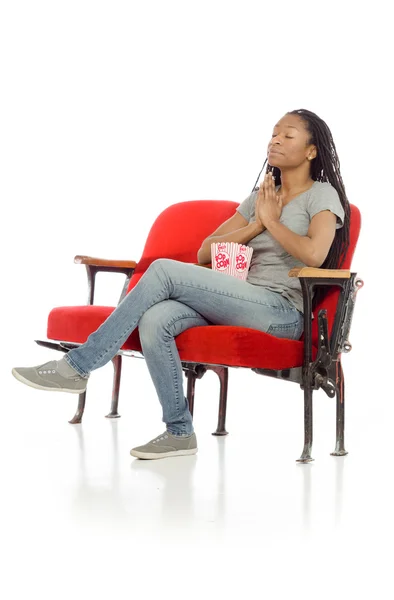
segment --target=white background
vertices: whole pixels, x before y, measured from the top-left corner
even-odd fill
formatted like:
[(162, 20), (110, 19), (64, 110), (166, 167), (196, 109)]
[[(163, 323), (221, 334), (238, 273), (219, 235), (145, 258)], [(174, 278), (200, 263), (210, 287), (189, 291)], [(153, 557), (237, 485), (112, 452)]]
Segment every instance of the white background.
[[(39, 394), (23, 389), (10, 377), (11, 366), (42, 363), (53, 355), (36, 346), (32, 340), (45, 337), (47, 315), (53, 306), (85, 304), (87, 294), (85, 268), (72, 264), (75, 254), (138, 260), (153, 219), (171, 203), (197, 199), (229, 199), (241, 202), (250, 192), (263, 163), (272, 127), (287, 111), (304, 107), (317, 113), (330, 127), (337, 149), (348, 198), (361, 209), (363, 225), (353, 267), (366, 284), (358, 297), (351, 338), (354, 348), (347, 360), (349, 385), (356, 397), (347, 426), (370, 460), (392, 452), (389, 424), (394, 417), (390, 379), (392, 338), (390, 266), (393, 210), (391, 184), (393, 135), (390, 55), (394, 54), (387, 2), (239, 2), (205, 1), (35, 1), (5, 0), (0, 5), (0, 160), (2, 288), (2, 380), (6, 382), (2, 403), (2, 457), (11, 480), (24, 461), (26, 436), (45, 435), (52, 423), (70, 428), (64, 419), (73, 413), (65, 399), (51, 401), (52, 412), (47, 427), (38, 427)], [(175, 559), (166, 565), (165, 578), (157, 582), (157, 594), (163, 586), (177, 594), (191, 591), (184, 569)], [(97, 304), (116, 305), (122, 278), (105, 275), (98, 279)], [(83, 538), (76, 533), (69, 537), (59, 558), (71, 573), (75, 567), (73, 552)], [(253, 375), (236, 372), (233, 385), (249, 386), (251, 393), (262, 383)], [(10, 495), (4, 509), (9, 524), (16, 522), (23, 510)], [(12, 557), (12, 573), (25, 570), (28, 556), (18, 560), (18, 552)], [(277, 537), (273, 531), (272, 545), (289, 547), (285, 532)], [(103, 557), (89, 541), (84, 559), (91, 553), (102, 565)], [(152, 401), (151, 435), (159, 417), (151, 389)], [(15, 542), (15, 527), (8, 526), (5, 547)], [(122, 581), (127, 581), (127, 562), (122, 545)], [(263, 574), (255, 572), (248, 584), (261, 586)], [(21, 435), (20, 455), (14, 456), (16, 429)], [(290, 470), (294, 467), (292, 450), (288, 447), (284, 451)], [(27, 494), (21, 472), (17, 497)], [(40, 539), (30, 540), (32, 553), (40, 548)], [(117, 542), (108, 534), (108, 549), (116, 550)], [(130, 541), (130, 566), (138, 552)], [(240, 407), (234, 431), (246, 416)], [(194, 556), (196, 570), (203, 574), (204, 565)], [(57, 596), (47, 583), (44, 598)], [(247, 443), (248, 429), (246, 421), (240, 426)], [(67, 462), (67, 443), (58, 451)], [(297, 422), (297, 439), (301, 443), (301, 422)], [(242, 591), (243, 576), (233, 578)], [(44, 542), (44, 563), (51, 553)], [(282, 572), (293, 564), (290, 554)], [(88, 585), (80, 572), (79, 585)], [(152, 571), (160, 562), (155, 554)], [(139, 377), (148, 377), (139, 366)], [(366, 450), (374, 435), (373, 449)], [(214, 423), (216, 403), (210, 418)], [(391, 519), (391, 509), (382, 519)]]

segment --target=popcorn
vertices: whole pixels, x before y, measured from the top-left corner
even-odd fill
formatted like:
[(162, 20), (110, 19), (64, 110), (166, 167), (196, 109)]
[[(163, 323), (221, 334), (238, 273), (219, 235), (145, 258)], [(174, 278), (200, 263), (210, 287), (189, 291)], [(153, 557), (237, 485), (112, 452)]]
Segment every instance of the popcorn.
[(231, 242), (221, 242), (217, 243), (211, 244), (211, 256), (212, 270), (218, 271), (230, 275), (234, 276), (239, 279), (246, 280), (250, 265), (253, 250), (254, 249), (245, 245)]

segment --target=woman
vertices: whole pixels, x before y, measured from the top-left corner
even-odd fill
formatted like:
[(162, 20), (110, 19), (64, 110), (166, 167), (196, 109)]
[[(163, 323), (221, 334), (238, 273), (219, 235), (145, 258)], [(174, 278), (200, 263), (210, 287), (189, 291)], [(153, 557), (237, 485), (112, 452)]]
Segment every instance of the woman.
[(210, 245), (215, 242), (224, 241), (247, 244), (254, 249), (251, 265), (246, 281), (198, 266), (167, 259), (158, 259), (151, 264), (144, 275), (103, 324), (79, 347), (72, 350), (59, 361), (51, 361), (37, 367), (12, 369), (14, 376), (23, 383), (39, 389), (81, 393), (86, 390), (89, 373), (110, 361), (137, 326), (145, 359), (161, 403), (166, 431), (146, 444), (131, 450), (131, 456), (148, 459), (194, 454), (198, 451), (191, 415), (183, 389), (183, 371), (174, 338), (188, 328), (212, 324), (250, 327), (282, 338), (299, 339), (303, 329), (303, 300), (298, 278), (288, 278), (288, 272), (292, 267), (305, 266), (338, 268), (348, 245), (349, 227), (349, 205), (340, 173), (340, 165), (329, 127), (315, 113), (302, 109), (287, 113), (275, 126), (268, 147), (268, 163), (263, 183), (240, 204), (234, 215), (203, 241), (197, 257), (200, 264), (210, 263)]

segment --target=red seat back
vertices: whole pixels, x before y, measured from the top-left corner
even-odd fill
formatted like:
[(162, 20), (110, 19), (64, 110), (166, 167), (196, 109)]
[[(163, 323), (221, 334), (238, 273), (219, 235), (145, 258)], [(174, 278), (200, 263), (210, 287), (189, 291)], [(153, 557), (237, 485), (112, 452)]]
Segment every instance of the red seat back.
[[(340, 287), (336, 286), (332, 288), (329, 288), (323, 299), (319, 302), (314, 311), (314, 318), (312, 326), (312, 340), (314, 345), (317, 346), (318, 332), (318, 322), (317, 318), (319, 310), (323, 309), (327, 309), (328, 327), (328, 331), (330, 336), (334, 323), (335, 315), (340, 291)], [(349, 244), (348, 250), (341, 268), (346, 269), (350, 269), (352, 260), (354, 254), (360, 231), (361, 225), (361, 217), (359, 209), (354, 205), (350, 204), (350, 221)], [(301, 340), (304, 339), (302, 335)]]
[(184, 262), (197, 263), (197, 253), (204, 239), (210, 235), (225, 221), (234, 215), (239, 203), (232, 201), (202, 200), (187, 201), (174, 204), (165, 209), (155, 220), (148, 235), (141, 258), (130, 281), (128, 292), (138, 283), (140, 278), (152, 262), (159, 258), (168, 258)]

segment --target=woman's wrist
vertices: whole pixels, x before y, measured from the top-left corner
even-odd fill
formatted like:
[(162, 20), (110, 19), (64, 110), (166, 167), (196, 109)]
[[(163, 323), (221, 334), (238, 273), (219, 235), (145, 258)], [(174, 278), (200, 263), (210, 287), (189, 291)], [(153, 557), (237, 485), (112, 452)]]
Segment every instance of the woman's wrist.
[(270, 218), (272, 219), (267, 220), (266, 223), (265, 229), (271, 231), (271, 228), (275, 228), (279, 222), (280, 225), (280, 219)]
[(252, 229), (255, 233), (255, 235), (258, 235), (263, 232), (266, 228), (262, 223), (259, 223), (255, 221), (251, 222), (250, 225), (252, 225)]

